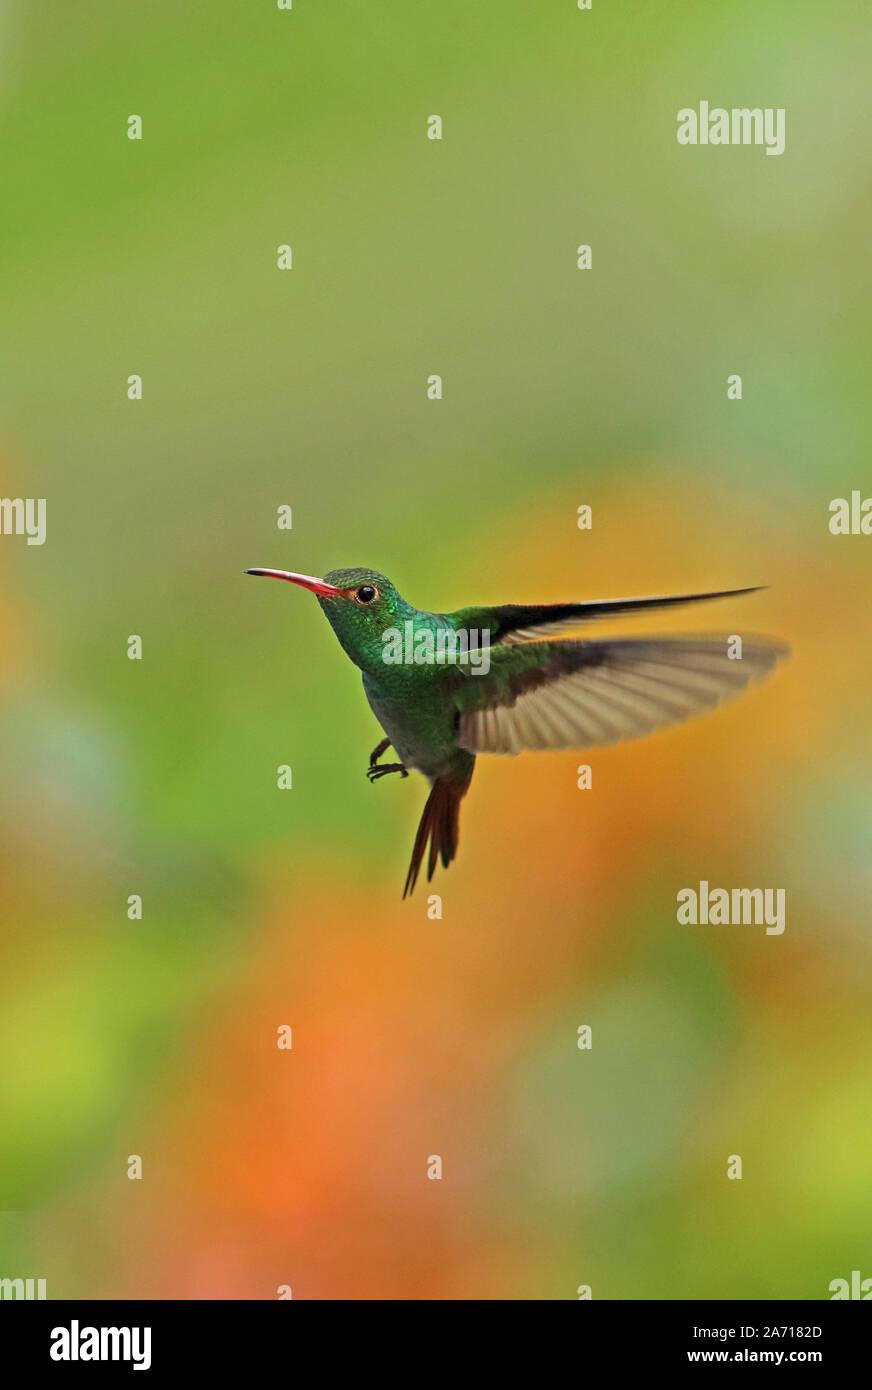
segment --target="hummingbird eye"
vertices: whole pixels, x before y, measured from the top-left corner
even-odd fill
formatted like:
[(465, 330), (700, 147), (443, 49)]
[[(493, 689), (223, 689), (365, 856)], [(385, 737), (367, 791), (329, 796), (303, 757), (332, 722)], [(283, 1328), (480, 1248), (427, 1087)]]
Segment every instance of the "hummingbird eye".
[(366, 604), (372, 603), (378, 596), (378, 590), (372, 585), (368, 584), (364, 584), (357, 589), (355, 595), (359, 602)]

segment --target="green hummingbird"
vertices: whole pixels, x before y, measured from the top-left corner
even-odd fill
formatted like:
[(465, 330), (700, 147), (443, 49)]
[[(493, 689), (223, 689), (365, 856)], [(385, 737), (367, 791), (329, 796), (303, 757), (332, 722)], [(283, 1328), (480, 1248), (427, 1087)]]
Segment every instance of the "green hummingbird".
[[(347, 656), (360, 668), (367, 700), (385, 735), (372, 752), (366, 774), (372, 783), (393, 772), (406, 777), (410, 768), (426, 775), (431, 788), (416, 834), (403, 897), (412, 892), (429, 843), (427, 878), (431, 879), (439, 857), (446, 868), (458, 851), (459, 804), (469, 788), (477, 754), (603, 746), (679, 722), (739, 692), (752, 680), (764, 676), (790, 649), (769, 639), (743, 638), (739, 660), (735, 637), (709, 635), (557, 640), (552, 635), (608, 616), (748, 594), (760, 587), (681, 595), (555, 604), (470, 607), (446, 614), (420, 610), (403, 599), (388, 578), (369, 568), (333, 570), (322, 579), (275, 569), (248, 569), (247, 574), (283, 579), (314, 592)], [(400, 761), (380, 764), (381, 755), (392, 745)]]

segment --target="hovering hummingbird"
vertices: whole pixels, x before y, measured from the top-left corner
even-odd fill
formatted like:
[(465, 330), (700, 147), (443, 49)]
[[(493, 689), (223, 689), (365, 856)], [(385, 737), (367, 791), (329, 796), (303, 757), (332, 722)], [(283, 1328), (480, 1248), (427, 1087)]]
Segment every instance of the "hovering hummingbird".
[[(772, 640), (744, 638), (739, 659), (729, 655), (731, 640), (728, 636), (665, 636), (595, 640), (538, 640), (602, 617), (752, 593), (755, 588), (671, 596), (556, 604), (472, 607), (445, 614), (417, 609), (402, 598), (387, 578), (372, 569), (333, 570), (322, 579), (275, 569), (248, 569), (247, 574), (283, 579), (314, 592), (347, 656), (361, 669), (367, 700), (385, 735), (372, 752), (366, 774), (371, 782), (394, 772), (406, 777), (410, 768), (426, 775), (431, 788), (416, 834), (403, 897), (413, 890), (429, 842), (427, 877), (431, 879), (439, 857), (447, 868), (457, 852), (460, 802), (467, 792), (478, 753), (518, 754), (523, 749), (552, 750), (610, 744), (678, 722), (739, 692), (752, 680), (764, 676), (790, 649)], [(380, 764), (381, 755), (392, 745), (400, 761)]]

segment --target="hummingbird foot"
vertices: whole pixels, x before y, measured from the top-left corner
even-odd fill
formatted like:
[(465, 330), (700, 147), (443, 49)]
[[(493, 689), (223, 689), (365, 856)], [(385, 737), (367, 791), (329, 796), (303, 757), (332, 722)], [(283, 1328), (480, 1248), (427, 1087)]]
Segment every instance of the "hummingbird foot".
[(409, 776), (408, 772), (404, 764), (400, 763), (379, 765), (371, 765), (366, 774), (371, 783), (384, 776), (392, 773), (399, 772), (404, 779)]
[(382, 754), (391, 746), (390, 739), (386, 737), (382, 740), (372, 752), (370, 756), (369, 763), (370, 768), (374, 767)]

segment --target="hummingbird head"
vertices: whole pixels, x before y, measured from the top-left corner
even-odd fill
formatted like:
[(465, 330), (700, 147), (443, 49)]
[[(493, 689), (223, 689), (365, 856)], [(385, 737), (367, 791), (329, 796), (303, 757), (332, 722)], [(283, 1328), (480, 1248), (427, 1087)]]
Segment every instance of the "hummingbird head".
[(346, 654), (362, 669), (381, 666), (384, 649), (383, 632), (395, 628), (416, 611), (403, 600), (389, 580), (376, 571), (364, 568), (333, 570), (320, 579), (287, 571), (267, 569), (250, 569), (245, 573), (282, 579), (306, 588), (315, 594)]

